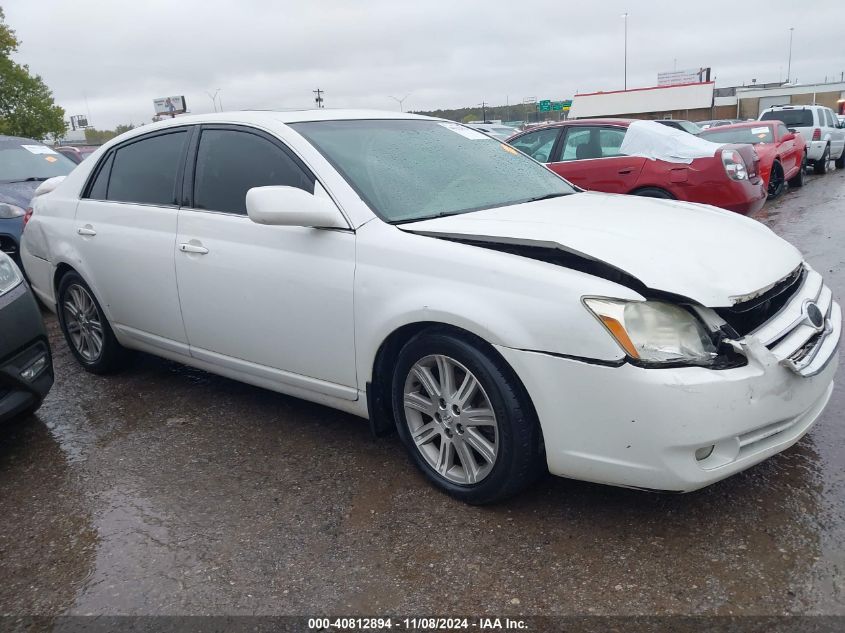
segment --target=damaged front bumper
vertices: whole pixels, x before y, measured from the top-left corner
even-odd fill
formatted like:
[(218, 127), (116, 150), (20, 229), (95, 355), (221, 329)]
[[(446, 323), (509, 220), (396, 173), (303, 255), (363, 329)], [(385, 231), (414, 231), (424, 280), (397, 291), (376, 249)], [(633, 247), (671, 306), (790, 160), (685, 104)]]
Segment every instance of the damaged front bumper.
[(841, 334), (841, 310), (833, 301), (828, 319), (831, 331), (820, 343), (807, 372), (792, 366), (756, 337), (746, 337), (741, 344), (748, 361), (745, 366), (722, 370), (693, 367), (648, 370), (627, 363), (614, 367), (504, 347), (497, 348), (523, 381), (536, 408), (543, 433), (549, 471), (557, 475), (614, 485), (678, 492), (693, 491), (741, 471), (795, 444), (810, 428), (822, 412), (831, 395), (838, 358), (836, 347)]

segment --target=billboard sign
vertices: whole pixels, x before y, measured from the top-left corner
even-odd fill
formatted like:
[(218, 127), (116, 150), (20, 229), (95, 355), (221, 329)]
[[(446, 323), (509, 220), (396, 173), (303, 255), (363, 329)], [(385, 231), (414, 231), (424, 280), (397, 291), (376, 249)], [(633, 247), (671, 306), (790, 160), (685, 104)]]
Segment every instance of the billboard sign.
[(155, 113), (158, 115), (172, 115), (181, 114), (186, 112), (186, 108), (184, 96), (173, 96), (169, 97), (159, 98), (153, 100)]
[(710, 80), (710, 68), (700, 68), (696, 69), (677, 70), (658, 73), (657, 80), (657, 86), (669, 86), (696, 83), (704, 82)]

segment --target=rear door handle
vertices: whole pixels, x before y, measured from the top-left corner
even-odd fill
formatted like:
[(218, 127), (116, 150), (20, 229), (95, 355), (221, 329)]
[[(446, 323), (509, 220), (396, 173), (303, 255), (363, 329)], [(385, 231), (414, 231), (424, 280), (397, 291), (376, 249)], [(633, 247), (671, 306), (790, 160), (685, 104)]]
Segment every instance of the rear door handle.
[(78, 228), (77, 231), (78, 235), (83, 236), (94, 236), (98, 233), (89, 225)]
[(632, 168), (626, 168), (628, 169), (623, 169), (618, 171), (619, 174), (622, 175), (626, 175), (631, 173), (635, 170)]
[(209, 252), (208, 249), (200, 245), (189, 243), (182, 243), (178, 246), (181, 252), (196, 254), (206, 254)]

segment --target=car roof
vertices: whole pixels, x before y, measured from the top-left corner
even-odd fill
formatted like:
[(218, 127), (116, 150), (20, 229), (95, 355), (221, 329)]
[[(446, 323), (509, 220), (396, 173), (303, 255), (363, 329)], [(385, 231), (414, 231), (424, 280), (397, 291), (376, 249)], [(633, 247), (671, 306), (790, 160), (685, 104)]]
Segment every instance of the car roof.
[(39, 141), (32, 139), (23, 137), (0, 135), (0, 146), (16, 145), (25, 144), (35, 144), (42, 145), (43, 143)]
[(720, 131), (734, 129), (738, 129), (756, 127), (774, 127), (783, 123), (778, 120), (769, 120), (761, 121), (757, 121), (743, 122), (709, 128), (702, 133), (706, 133), (713, 131)]
[(609, 118), (587, 118), (583, 119), (574, 119), (570, 120), (549, 122), (540, 125), (536, 125), (526, 129), (525, 132), (536, 131), (534, 130), (558, 127), (585, 125), (608, 125), (627, 126), (640, 119)]

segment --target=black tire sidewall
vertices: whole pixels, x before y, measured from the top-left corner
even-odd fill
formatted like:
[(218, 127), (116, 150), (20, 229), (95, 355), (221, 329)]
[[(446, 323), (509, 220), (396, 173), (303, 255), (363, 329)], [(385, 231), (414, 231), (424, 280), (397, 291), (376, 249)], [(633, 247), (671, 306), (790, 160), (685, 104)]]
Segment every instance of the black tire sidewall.
[[(511, 377), (502, 365), (470, 342), (450, 334), (433, 332), (417, 335), (402, 348), (395, 366), (392, 382), (392, 402), (398, 433), (414, 463), (430, 481), (451, 495), (468, 503), (483, 504), (502, 500), (524, 488), (534, 478), (536, 468), (526, 468), (526, 462), (539, 460), (536, 449), (538, 444), (533, 410), (517, 379)], [(404, 384), (411, 367), (422, 358), (434, 354), (448, 356), (461, 363), (476, 376), (490, 400), (498, 423), (499, 451), (496, 463), (489, 475), (477, 484), (463, 485), (448, 481), (431, 468), (413, 442), (404, 411)]]
[[(88, 371), (97, 374), (109, 373), (117, 369), (123, 359), (125, 350), (119, 343), (114, 335), (112, 328), (93, 291), (80, 275), (74, 272), (68, 272), (60, 280), (57, 291), (57, 314), (60, 326), (68, 347), (81, 366)], [(87, 291), (94, 303), (103, 326), (103, 348), (99, 358), (95, 361), (89, 361), (82, 357), (74, 345), (68, 332), (65, 320), (63, 307), (65, 295), (70, 285), (79, 285)]]
[(657, 199), (662, 199), (673, 200), (674, 198), (670, 193), (660, 189), (656, 188), (646, 188), (634, 192), (634, 195), (645, 197), (649, 197)]
[(770, 175), (769, 185), (771, 185), (772, 179), (776, 176), (776, 171), (779, 172), (780, 184), (778, 188), (775, 192), (771, 192), (767, 191), (767, 197), (770, 199), (776, 199), (783, 193), (786, 182), (784, 178), (784, 174), (782, 164), (776, 160), (773, 163)]
[(825, 149), (821, 158), (815, 162), (814, 168), (814, 172), (819, 175), (824, 175), (827, 171), (827, 164), (829, 160), (830, 154), (830, 148), (828, 144)]

